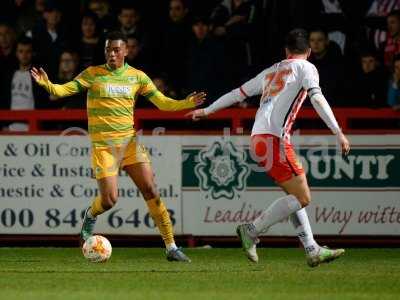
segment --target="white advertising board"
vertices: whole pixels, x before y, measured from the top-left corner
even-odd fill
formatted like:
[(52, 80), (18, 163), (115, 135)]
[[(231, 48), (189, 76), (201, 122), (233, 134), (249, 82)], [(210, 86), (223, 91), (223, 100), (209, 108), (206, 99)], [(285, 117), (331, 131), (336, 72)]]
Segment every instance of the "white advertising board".
[[(219, 236), (232, 236), (237, 224), (250, 221), (275, 199), (285, 194), (265, 175), (265, 171), (257, 167), (250, 155), (247, 137), (193, 136), (143, 136), (140, 141), (146, 145), (149, 151), (159, 190), (171, 213), (176, 234)], [(310, 183), (313, 201), (307, 209), (315, 235), (400, 235), (400, 135), (383, 135), (378, 136), (351, 136), (352, 150), (347, 158), (336, 155), (333, 138), (328, 136), (296, 136), (293, 141)], [(86, 137), (70, 136), (0, 136), (0, 234), (76, 234), (80, 231), (82, 213), (98, 192), (95, 180), (91, 179), (90, 156), (90, 144)], [(99, 217), (95, 231), (107, 234), (158, 235), (138, 190), (126, 174), (122, 171), (119, 180), (119, 201), (112, 210)], [(267, 234), (272, 235), (293, 236), (294, 232), (289, 222), (284, 220), (279, 224), (273, 226)]]
[[(91, 154), (90, 143), (86, 137), (72, 136), (53, 137), (45, 136), (1, 136), (0, 144), (0, 234), (8, 233), (37, 234), (76, 234), (80, 231), (82, 213), (98, 193), (97, 184), (91, 177), (90, 154)], [(179, 137), (163, 137), (153, 138), (141, 137), (141, 141), (146, 145), (151, 155), (152, 162), (156, 177), (158, 188), (173, 218), (176, 233), (181, 233), (181, 180), (180, 167), (181, 159), (179, 151)], [(157, 234), (152, 221), (147, 212), (146, 206), (138, 190), (126, 173), (122, 171), (119, 180), (119, 199), (117, 205), (111, 210), (100, 217), (96, 225), (96, 231), (111, 234)]]
[[(400, 235), (400, 137), (395, 135), (381, 136), (351, 136), (352, 150), (348, 157), (344, 159), (340, 155), (336, 155), (335, 138), (327, 136), (296, 136), (293, 140), (298, 156), (306, 172), (312, 194), (312, 203), (306, 208), (315, 234), (328, 235)], [(285, 195), (266, 175), (264, 170), (257, 167), (251, 157), (248, 146), (249, 138), (198, 137), (194, 142), (192, 138), (183, 138), (182, 143), (184, 160), (182, 175), (184, 231), (197, 235), (234, 235), (236, 224), (251, 221), (276, 199)], [(287, 219), (274, 226), (265, 234), (289, 236), (294, 235), (294, 231)]]

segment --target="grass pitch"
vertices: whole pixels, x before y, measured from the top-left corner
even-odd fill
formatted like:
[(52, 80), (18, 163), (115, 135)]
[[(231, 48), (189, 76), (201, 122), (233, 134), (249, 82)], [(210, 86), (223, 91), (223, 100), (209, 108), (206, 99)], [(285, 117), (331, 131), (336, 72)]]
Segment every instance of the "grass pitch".
[(249, 263), (243, 255), (241, 249), (190, 249), (185, 251), (193, 260), (192, 264), (172, 263), (166, 261), (162, 249), (114, 248), (111, 260), (103, 265), (86, 262), (78, 248), (0, 248), (0, 299), (120, 299), (188, 299), (192, 300), (199, 299), (316, 299), (400, 299), (400, 249), (351, 249), (338, 261), (312, 269), (306, 265), (303, 251), (299, 249), (259, 249), (260, 261), (257, 265)]

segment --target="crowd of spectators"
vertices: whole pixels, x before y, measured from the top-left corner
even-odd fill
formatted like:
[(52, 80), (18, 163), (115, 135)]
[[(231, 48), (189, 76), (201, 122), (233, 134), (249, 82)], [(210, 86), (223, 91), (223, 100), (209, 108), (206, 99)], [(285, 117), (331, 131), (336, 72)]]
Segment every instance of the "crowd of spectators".
[[(120, 30), (128, 37), (128, 50), (127, 63), (147, 73), (162, 92), (169, 96), (180, 98), (192, 91), (206, 91), (210, 101), (237, 86), (274, 62), (284, 58), (284, 35), (296, 26), (306, 28), (310, 32), (311, 61), (319, 70), (321, 87), (331, 105), (340, 107), (353, 106), (374, 108), (385, 107), (400, 108), (400, 0), (205, 0), (149, 0), (145, 1), (103, 0), (3, 0), (0, 15), (0, 109), (85, 108), (85, 95), (77, 95), (56, 102), (31, 80), (29, 71), (32, 66), (44, 67), (53, 82), (63, 83), (71, 80), (85, 68), (91, 65), (104, 63), (103, 47), (105, 34), (111, 30)], [(151, 107), (151, 102), (140, 100), (137, 107)], [(251, 99), (242, 106), (258, 106), (257, 100)], [(15, 129), (25, 125), (14, 123)]]

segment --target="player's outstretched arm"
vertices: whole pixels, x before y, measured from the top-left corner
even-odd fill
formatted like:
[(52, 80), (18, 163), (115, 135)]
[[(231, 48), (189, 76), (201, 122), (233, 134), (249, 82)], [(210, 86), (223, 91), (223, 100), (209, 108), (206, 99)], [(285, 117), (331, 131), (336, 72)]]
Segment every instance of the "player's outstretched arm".
[(220, 110), (228, 107), (234, 104), (244, 100), (246, 97), (240, 91), (240, 89), (236, 89), (222, 96), (210, 105), (207, 107), (203, 109), (198, 109), (190, 112), (185, 115), (188, 116), (193, 119), (191, 120), (197, 121), (201, 119), (207, 118), (207, 116)]
[(350, 144), (347, 138), (343, 133), (340, 128), (337, 122), (333, 112), (329, 104), (321, 92), (319, 88), (315, 88), (309, 92), (311, 102), (314, 108), (318, 114), (325, 123), (337, 137), (343, 154), (346, 155), (350, 152)]
[(71, 81), (67, 83), (61, 85), (57, 84), (53, 84), (49, 79), (47, 73), (41, 68), (38, 69), (34, 67), (31, 70), (31, 74), (34, 80), (41, 86), (49, 93), (55, 96), (60, 97), (64, 97), (72, 95), (77, 93), (80, 92), (80, 88), (78, 83), (75, 81)]
[(155, 90), (146, 95), (145, 96), (158, 108), (163, 111), (178, 111), (193, 108), (200, 105), (204, 102), (206, 98), (206, 94), (203, 92), (194, 92), (190, 94), (183, 100), (177, 100), (167, 97), (157, 90)]
[(262, 85), (263, 79), (265, 75), (264, 71), (253, 78), (246, 82), (240, 87), (235, 89), (219, 98), (209, 106), (203, 109), (198, 109), (191, 112), (186, 115), (190, 117), (195, 121), (206, 118), (207, 116), (220, 110), (231, 106), (235, 104), (243, 101), (247, 98), (253, 96), (261, 94), (262, 90)]
[(193, 108), (200, 105), (205, 101), (206, 95), (204, 92), (195, 92), (190, 94), (183, 100), (177, 100), (170, 98), (166, 96), (158, 90), (150, 78), (146, 74), (142, 72), (140, 75), (140, 80), (141, 86), (138, 92), (141, 95), (145, 97), (155, 105), (159, 109), (163, 111), (178, 111)]

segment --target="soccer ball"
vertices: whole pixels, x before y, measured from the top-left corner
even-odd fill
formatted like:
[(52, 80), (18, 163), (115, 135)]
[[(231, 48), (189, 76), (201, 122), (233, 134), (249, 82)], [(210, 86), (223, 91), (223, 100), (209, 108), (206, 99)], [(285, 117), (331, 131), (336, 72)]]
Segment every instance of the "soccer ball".
[(109, 241), (105, 237), (98, 235), (94, 235), (87, 239), (83, 245), (82, 250), (84, 257), (90, 261), (91, 262), (106, 262), (111, 256), (112, 251), (112, 247)]

